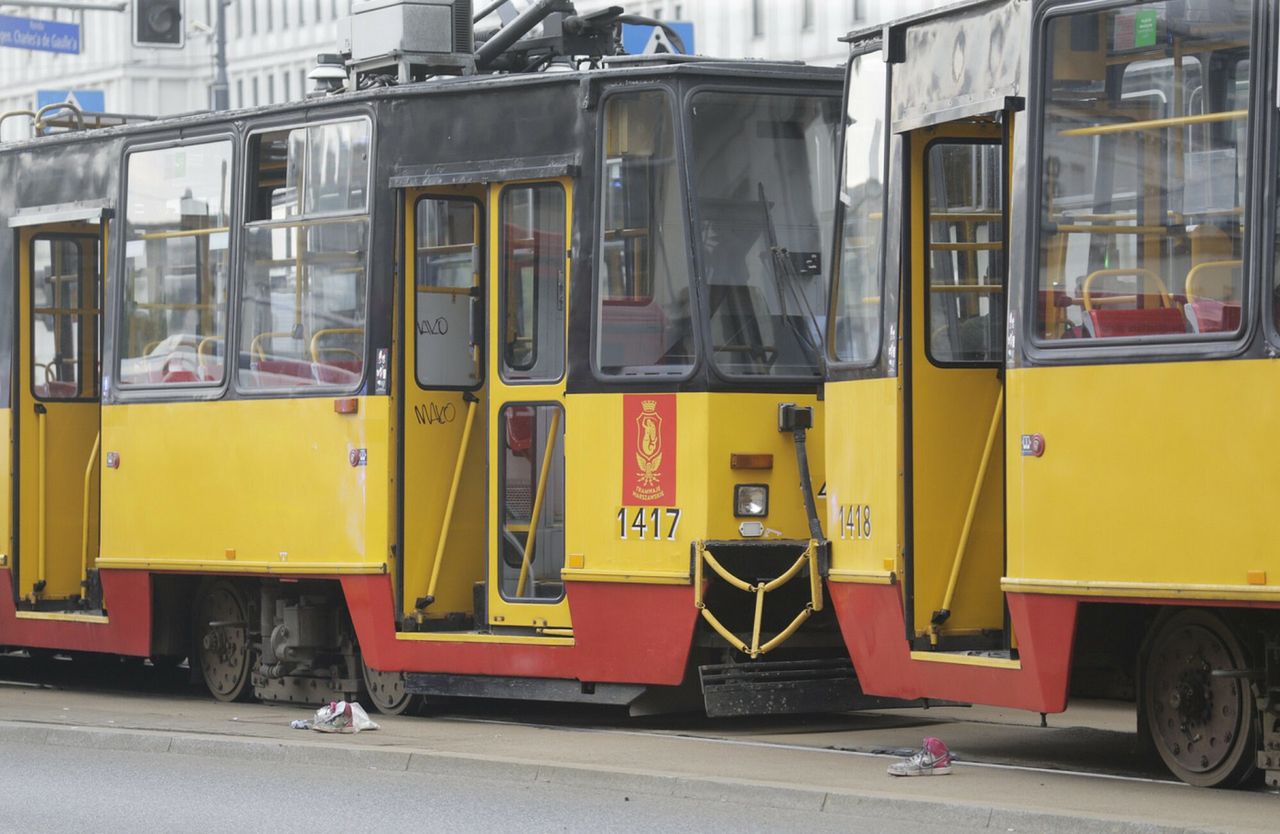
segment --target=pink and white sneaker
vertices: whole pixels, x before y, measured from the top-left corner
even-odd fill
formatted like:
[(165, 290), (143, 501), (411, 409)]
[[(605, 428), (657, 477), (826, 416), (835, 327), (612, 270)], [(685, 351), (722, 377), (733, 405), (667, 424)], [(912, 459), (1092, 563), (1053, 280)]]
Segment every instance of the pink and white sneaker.
[(951, 774), (952, 757), (948, 747), (937, 737), (928, 737), (924, 739), (922, 750), (910, 757), (889, 766), (888, 773), (894, 776), (927, 776)]

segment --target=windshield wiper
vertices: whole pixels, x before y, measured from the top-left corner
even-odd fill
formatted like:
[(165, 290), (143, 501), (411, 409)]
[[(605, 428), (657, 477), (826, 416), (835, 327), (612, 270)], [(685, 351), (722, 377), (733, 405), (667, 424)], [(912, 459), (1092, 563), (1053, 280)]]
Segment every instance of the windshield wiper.
[[(792, 332), (820, 375), (825, 375), (825, 355), (821, 342), (821, 329), (815, 313), (802, 292), (797, 288), (800, 276), (787, 249), (779, 244), (769, 208), (769, 204), (763, 182), (757, 181), (758, 198), (762, 207), (768, 244), (770, 252), (769, 262), (779, 305), (779, 312), (788, 328)], [(784, 295), (784, 287), (794, 303), (794, 307), (805, 314), (808, 327), (800, 327), (792, 316), (788, 315), (787, 295)]]

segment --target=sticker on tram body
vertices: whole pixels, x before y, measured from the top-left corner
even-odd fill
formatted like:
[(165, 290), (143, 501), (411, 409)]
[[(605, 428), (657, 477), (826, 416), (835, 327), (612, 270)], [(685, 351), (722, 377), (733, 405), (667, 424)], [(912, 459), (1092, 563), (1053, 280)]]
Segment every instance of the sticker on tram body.
[(662, 508), (658, 507), (621, 507), (615, 517), (618, 527), (620, 540), (634, 539), (656, 541), (675, 541), (682, 516), (681, 508), (674, 507)]

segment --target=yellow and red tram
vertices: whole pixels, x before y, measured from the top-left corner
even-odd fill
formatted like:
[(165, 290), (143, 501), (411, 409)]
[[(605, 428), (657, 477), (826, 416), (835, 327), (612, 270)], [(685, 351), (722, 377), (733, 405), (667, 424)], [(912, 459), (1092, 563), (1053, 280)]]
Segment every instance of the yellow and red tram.
[[(517, 35), (504, 39), (517, 53), (460, 54), (438, 72), (492, 60), (557, 70), (388, 79), (289, 105), (44, 135), (0, 147), (3, 282), (0, 304), (0, 416), (12, 476), (0, 494), (0, 646), (190, 660), (216, 697), (311, 702), (366, 693), (378, 708), (398, 712), (424, 694), (492, 694), (629, 704), (648, 689), (674, 693), (701, 670), (726, 693), (727, 711), (788, 707), (748, 658), (784, 665), (791, 695), (847, 699), (852, 670), (824, 600), (803, 477), (821, 483), (822, 328), (835, 197), (840, 71), (800, 66), (669, 59), (605, 60), (609, 53), (529, 53)], [(572, 17), (558, 4), (554, 15), (588, 45), (617, 41), (608, 16)], [(817, 422), (807, 458), (779, 427), (780, 405)]]
[(898, 697), (934, 697), (1057, 713), (1081, 691), (1137, 697), (1140, 728), (1175, 775), (1196, 785), (1234, 785), (1259, 769), (1278, 784), (1276, 695), (1280, 688), (1280, 567), (1269, 526), (1274, 454), (1267, 430), (1277, 403), (1268, 382), (1276, 357), (1274, 222), (1277, 8), (1274, 3), (995, 1), (910, 18), (851, 38), (841, 256), (830, 314), (826, 426), (830, 594), (864, 691)]

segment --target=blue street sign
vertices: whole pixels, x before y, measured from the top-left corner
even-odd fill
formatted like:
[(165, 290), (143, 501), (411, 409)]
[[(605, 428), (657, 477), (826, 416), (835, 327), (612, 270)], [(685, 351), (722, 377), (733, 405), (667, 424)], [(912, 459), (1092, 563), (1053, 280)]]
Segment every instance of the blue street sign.
[(81, 112), (100, 113), (105, 111), (105, 95), (103, 90), (37, 90), (36, 108), (38, 109), (48, 104), (68, 102), (78, 107)]
[[(682, 53), (662, 29), (656, 26), (624, 23), (622, 29), (622, 39), (624, 51), (628, 54)], [(663, 22), (674, 30), (683, 42), (683, 54), (695, 54), (693, 23), (683, 22)]]
[(6, 47), (57, 53), (79, 54), (81, 49), (81, 30), (78, 24), (0, 15), (0, 47)]

